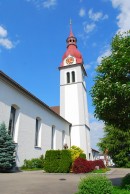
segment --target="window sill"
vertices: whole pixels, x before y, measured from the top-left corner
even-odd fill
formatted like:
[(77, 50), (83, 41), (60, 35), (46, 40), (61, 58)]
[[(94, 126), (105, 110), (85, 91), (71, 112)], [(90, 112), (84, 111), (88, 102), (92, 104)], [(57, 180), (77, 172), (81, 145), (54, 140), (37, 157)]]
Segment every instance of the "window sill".
[(40, 149), (42, 148), (38, 146), (36, 146), (33, 148)]

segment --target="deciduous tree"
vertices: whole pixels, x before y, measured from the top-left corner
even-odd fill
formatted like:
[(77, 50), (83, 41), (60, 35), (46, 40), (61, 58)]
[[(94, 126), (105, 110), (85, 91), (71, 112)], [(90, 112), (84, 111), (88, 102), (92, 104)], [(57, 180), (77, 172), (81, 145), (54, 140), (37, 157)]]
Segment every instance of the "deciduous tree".
[(110, 56), (105, 57), (102, 59), (101, 64), (97, 67), (96, 72), (97, 70), (97, 75), (94, 81), (95, 81), (94, 85), (92, 88), (91, 93), (93, 101), (93, 103), (95, 107), (95, 115), (98, 119), (103, 120), (106, 124), (111, 125), (112, 125), (123, 130), (130, 130), (130, 30), (129, 32), (121, 34), (120, 33), (115, 36), (112, 41), (111, 46), (111, 52)]

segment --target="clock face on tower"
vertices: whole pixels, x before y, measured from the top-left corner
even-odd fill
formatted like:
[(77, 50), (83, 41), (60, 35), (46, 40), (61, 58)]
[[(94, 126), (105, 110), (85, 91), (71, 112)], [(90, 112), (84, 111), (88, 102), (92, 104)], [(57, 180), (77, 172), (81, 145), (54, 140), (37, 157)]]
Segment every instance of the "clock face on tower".
[(76, 61), (75, 57), (71, 56), (68, 56), (64, 61), (64, 66), (71, 65), (76, 63)]
[(75, 59), (71, 56), (66, 59), (66, 63), (70, 65), (71, 64), (73, 64), (74, 60)]

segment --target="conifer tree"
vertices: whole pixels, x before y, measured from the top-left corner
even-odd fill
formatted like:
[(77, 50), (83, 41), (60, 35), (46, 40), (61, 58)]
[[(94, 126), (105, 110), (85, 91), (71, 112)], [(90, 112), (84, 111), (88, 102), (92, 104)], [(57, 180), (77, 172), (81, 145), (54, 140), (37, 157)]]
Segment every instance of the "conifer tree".
[(1, 124), (0, 125), (0, 169), (1, 171), (8, 170), (12, 169), (15, 165), (15, 144), (13, 142), (12, 138), (8, 133), (7, 129), (4, 123), (3, 123)]

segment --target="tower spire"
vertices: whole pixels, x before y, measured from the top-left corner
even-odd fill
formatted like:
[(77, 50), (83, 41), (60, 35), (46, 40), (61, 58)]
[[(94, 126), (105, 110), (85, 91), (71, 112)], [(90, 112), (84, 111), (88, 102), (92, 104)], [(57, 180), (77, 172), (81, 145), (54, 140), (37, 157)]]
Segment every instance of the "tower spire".
[(69, 37), (74, 37), (72, 30), (72, 21), (70, 17), (70, 33)]
[(70, 33), (66, 41), (67, 43), (67, 48), (71, 45), (72, 45), (76, 46), (77, 49), (77, 41), (77, 40), (72, 31), (72, 21), (70, 18)]

